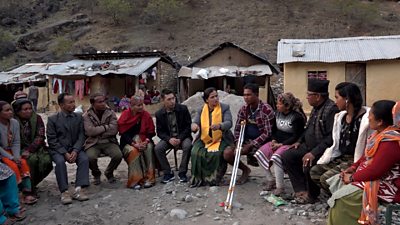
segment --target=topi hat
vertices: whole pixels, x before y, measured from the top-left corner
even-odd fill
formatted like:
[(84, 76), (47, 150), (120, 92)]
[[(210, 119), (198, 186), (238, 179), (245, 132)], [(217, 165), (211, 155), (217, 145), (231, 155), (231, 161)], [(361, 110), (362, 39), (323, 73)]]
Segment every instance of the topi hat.
[(311, 79), (309, 79), (308, 82), (308, 91), (318, 93), (328, 93), (329, 80)]

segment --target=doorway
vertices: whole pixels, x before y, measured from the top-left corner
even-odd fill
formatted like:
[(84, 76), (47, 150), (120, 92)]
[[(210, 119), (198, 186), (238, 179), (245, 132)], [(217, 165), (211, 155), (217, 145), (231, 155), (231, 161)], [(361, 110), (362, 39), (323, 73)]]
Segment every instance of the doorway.
[(363, 105), (366, 105), (366, 64), (364, 63), (347, 63), (345, 67), (345, 81), (347, 82), (351, 82), (359, 86), (363, 99)]

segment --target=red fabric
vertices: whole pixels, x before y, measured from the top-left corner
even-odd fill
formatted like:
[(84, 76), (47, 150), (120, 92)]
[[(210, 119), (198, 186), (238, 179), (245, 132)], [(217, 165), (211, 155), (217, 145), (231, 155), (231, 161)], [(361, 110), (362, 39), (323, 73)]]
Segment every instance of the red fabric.
[[(360, 170), (357, 170), (353, 175), (353, 179), (356, 183), (352, 183), (359, 187), (363, 187), (365, 181), (377, 180), (387, 175), (389, 171), (398, 164), (400, 163), (400, 150), (399, 143), (395, 141), (389, 142), (381, 142), (379, 146), (379, 150), (375, 153), (374, 160), (368, 166)], [(400, 180), (398, 177), (393, 183), (398, 189), (394, 197), (393, 202), (400, 202)], [(351, 166), (356, 169), (359, 165), (363, 165), (364, 161), (366, 160), (365, 156), (364, 156)], [(362, 182), (358, 184), (357, 182)]]
[(139, 133), (139, 135), (142, 141), (146, 140), (147, 136), (153, 136), (155, 133), (155, 127), (151, 116), (147, 111), (143, 111), (138, 113), (135, 114), (137, 115), (133, 115), (131, 108), (126, 109), (128, 110), (123, 111), (119, 119), (118, 120), (118, 130), (121, 134), (127, 131), (132, 127), (139, 121), (140, 121), (141, 125)]
[(57, 94), (59, 89), (59, 83), (57, 79), (54, 83), (53, 90), (53, 94)]
[(11, 170), (13, 170), (16, 176), (17, 181), (18, 185), (22, 180), (22, 178), (31, 176), (30, 175), (30, 170), (29, 165), (28, 165), (26, 160), (25, 159), (21, 159), (21, 165), (19, 166), (12, 160), (11, 160), (7, 158), (3, 157), (2, 160)]
[[(354, 173), (353, 178), (354, 181), (367, 181), (380, 179), (384, 175), (392, 168), (395, 164), (400, 162), (400, 148), (398, 142), (393, 141), (391, 142), (381, 142), (380, 144), (379, 151), (377, 151), (371, 164), (367, 167)], [(359, 162), (365, 161), (365, 155), (359, 160), (355, 164)]]

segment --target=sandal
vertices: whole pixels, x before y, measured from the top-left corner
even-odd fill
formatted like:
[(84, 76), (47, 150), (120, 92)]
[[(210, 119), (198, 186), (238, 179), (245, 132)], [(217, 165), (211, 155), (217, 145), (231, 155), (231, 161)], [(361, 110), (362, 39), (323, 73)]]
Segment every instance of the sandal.
[(20, 212), (17, 213), (13, 215), (9, 215), (9, 217), (8, 217), (11, 221), (15, 222), (17, 221), (21, 221), (25, 219), (26, 217), (26, 215), (24, 213)]
[(26, 211), (26, 208), (22, 206), (19, 206), (19, 211), (22, 213)]
[(269, 191), (273, 190), (276, 186), (275, 181), (268, 181), (263, 183), (264, 186), (263, 191)]
[(280, 196), (284, 193), (284, 189), (282, 188), (276, 188), (273, 192), (274, 195), (276, 196)]
[(216, 185), (219, 186), (229, 186), (230, 184), (231, 183), (227, 180), (223, 178), (224, 179), (219, 180), (221, 181), (216, 182)]
[(23, 202), (25, 203), (23, 204), (32, 205), (34, 204), (39, 200), (33, 196), (29, 195), (26, 195), (24, 198)]
[(251, 172), (251, 169), (247, 167), (246, 170), (247, 171), (242, 171), (242, 175), (240, 177), (236, 182), (236, 184), (241, 185), (245, 183), (249, 180), (249, 176)]
[(12, 225), (16, 222), (8, 218), (6, 220), (2, 225)]
[(301, 195), (303, 196), (296, 196), (294, 199), (295, 204), (311, 204), (315, 203), (315, 200), (306, 195)]

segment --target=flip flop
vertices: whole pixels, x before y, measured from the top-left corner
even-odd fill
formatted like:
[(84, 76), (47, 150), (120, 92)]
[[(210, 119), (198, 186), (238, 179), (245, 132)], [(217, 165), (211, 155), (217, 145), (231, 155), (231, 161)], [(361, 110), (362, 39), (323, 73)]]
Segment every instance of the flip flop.
[(6, 221), (1, 225), (12, 225), (17, 221), (14, 221), (10, 219), (6, 219)]
[(8, 215), (8, 219), (9, 219), (14, 222), (19, 221), (21, 221), (25, 219), (26, 217), (26, 215), (24, 213), (20, 212), (17, 213), (13, 215)]
[(241, 185), (246, 183), (247, 181), (248, 183), (249, 177), (248, 176), (244, 179), (243, 180), (241, 176), (236, 182), (236, 184)]
[(298, 196), (294, 198), (294, 202), (297, 204), (311, 204), (315, 203), (315, 200), (307, 196)]
[(22, 206), (19, 206), (19, 211), (22, 213), (26, 211), (26, 208)]
[(270, 191), (276, 188), (276, 186), (275, 181), (266, 181), (268, 182), (263, 182), (263, 187), (264, 185), (263, 191)]
[(25, 195), (23, 202), (25, 203), (23, 204), (32, 205), (34, 204), (39, 200), (33, 196), (27, 195), (26, 197)]
[(230, 184), (230, 182), (228, 180), (224, 179), (223, 179), (218, 182), (218, 186), (229, 186)]

